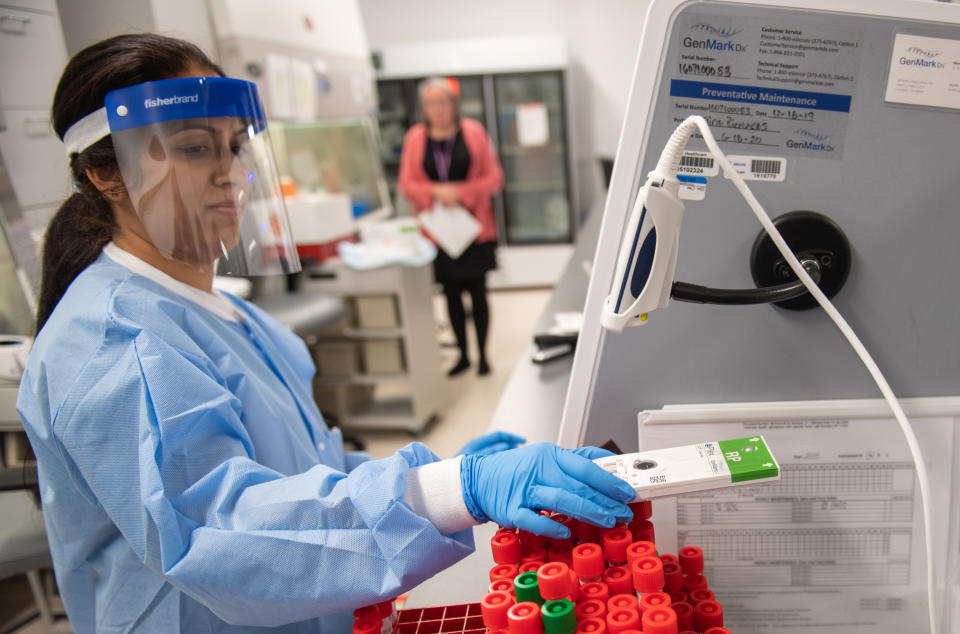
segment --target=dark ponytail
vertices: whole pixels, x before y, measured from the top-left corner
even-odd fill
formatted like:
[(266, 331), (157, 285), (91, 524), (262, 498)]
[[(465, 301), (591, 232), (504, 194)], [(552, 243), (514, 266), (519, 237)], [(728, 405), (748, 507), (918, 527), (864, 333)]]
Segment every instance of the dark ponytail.
[[(55, 133), (62, 139), (67, 130), (80, 119), (103, 106), (106, 94), (112, 90), (145, 82), (173, 77), (194, 67), (223, 76), (223, 72), (197, 46), (185, 41), (153, 34), (132, 34), (117, 36), (87, 47), (75, 55), (66, 66), (57, 87), (52, 108), (52, 120)], [(112, 142), (109, 136), (70, 158), (70, 168), (75, 191), (61, 206), (47, 227), (43, 248), (41, 286), (35, 327), (39, 332), (74, 278), (98, 257), (102, 249), (112, 238), (116, 223), (110, 203), (86, 176), (86, 169), (120, 175)]]

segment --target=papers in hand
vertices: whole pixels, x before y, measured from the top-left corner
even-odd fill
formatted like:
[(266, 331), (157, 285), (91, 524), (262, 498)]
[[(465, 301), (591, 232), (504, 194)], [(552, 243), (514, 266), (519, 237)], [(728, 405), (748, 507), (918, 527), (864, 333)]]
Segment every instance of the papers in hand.
[(417, 217), (420, 224), (430, 235), (441, 249), (453, 259), (458, 259), (480, 233), (481, 225), (466, 209), (459, 205), (447, 207), (437, 202), (432, 210), (420, 213)]

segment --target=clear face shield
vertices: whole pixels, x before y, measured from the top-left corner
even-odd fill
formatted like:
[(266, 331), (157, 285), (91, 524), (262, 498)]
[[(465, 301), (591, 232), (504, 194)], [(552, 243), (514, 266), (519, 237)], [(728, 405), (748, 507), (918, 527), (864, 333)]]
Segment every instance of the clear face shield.
[(300, 267), (281, 192), (263, 109), (254, 83), (219, 77), (191, 77), (148, 82), (110, 92), (105, 99), (106, 117), (125, 188), (142, 226), (143, 234), (164, 256), (206, 269), (214, 265), (217, 275), (259, 275), (300, 271)]

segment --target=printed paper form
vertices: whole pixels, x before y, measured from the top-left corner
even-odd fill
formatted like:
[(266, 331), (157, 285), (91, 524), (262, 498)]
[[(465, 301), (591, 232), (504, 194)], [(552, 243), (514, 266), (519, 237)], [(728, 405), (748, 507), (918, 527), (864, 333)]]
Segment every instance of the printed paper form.
[[(657, 423), (657, 412), (651, 413), (652, 423), (640, 426), (641, 449), (673, 446), (705, 438), (763, 433), (782, 467), (781, 481), (769, 485), (726, 490), (656, 501), (654, 517), (660, 551), (672, 552), (686, 544), (702, 546), (706, 554), (706, 575), (725, 608), (726, 620), (739, 632), (837, 632), (841, 634), (926, 631), (926, 588), (920, 495), (915, 486), (913, 463), (898, 425), (891, 418), (855, 418), (855, 407), (850, 416), (816, 420), (804, 418), (802, 406), (788, 419), (761, 420), (756, 411), (744, 413), (749, 422), (736, 421), (736, 410), (727, 409), (720, 418), (726, 421)], [(920, 444), (930, 466), (934, 494), (935, 552), (946, 553), (956, 417), (939, 416), (914, 419)], [(710, 410), (692, 407), (688, 420), (711, 419)], [(679, 421), (678, 409), (672, 408), (661, 418)], [(941, 558), (938, 574), (944, 578), (946, 557)]]

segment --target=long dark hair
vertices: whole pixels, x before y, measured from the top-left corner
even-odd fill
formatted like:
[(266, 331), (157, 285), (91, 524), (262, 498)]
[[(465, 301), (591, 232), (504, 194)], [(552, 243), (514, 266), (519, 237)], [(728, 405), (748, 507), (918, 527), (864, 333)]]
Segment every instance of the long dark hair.
[[(90, 46), (77, 53), (66, 66), (57, 87), (52, 108), (52, 120), (55, 133), (62, 139), (69, 127), (86, 115), (102, 107), (107, 93), (118, 88), (173, 77), (193, 66), (211, 70), (222, 76), (223, 72), (201, 49), (190, 42), (154, 34), (129, 34), (113, 37)], [(105, 245), (112, 239), (116, 219), (107, 200), (86, 175), (86, 169), (119, 172), (112, 139), (108, 136), (70, 158), (70, 167), (75, 191), (61, 206), (47, 227), (43, 246), (41, 286), (36, 319), (36, 331), (40, 330), (75, 277), (97, 258)]]

